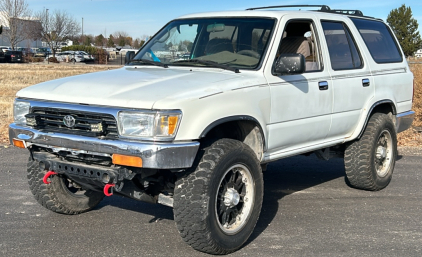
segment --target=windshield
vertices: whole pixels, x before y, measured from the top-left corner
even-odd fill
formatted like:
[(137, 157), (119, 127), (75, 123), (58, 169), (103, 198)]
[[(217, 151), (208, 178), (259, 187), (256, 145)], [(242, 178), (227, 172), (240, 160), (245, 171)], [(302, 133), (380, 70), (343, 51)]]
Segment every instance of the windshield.
[(177, 20), (173, 21), (166, 26), (140, 50), (129, 65), (152, 64), (146, 61), (159, 62), (167, 65), (194, 66), (208, 66), (213, 63), (227, 66), (227, 67), (239, 69), (253, 69), (257, 68), (264, 53), (274, 26), (274, 20), (262, 18), (209, 18), (205, 19), (195, 19)]

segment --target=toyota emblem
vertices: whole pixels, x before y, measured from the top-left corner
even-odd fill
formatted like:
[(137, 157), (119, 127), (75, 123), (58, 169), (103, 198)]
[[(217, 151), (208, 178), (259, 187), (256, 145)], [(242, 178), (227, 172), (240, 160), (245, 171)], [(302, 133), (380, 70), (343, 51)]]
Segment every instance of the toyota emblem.
[(75, 125), (75, 123), (76, 121), (74, 117), (70, 115), (66, 115), (63, 119), (63, 121), (64, 125), (70, 128), (74, 127)]

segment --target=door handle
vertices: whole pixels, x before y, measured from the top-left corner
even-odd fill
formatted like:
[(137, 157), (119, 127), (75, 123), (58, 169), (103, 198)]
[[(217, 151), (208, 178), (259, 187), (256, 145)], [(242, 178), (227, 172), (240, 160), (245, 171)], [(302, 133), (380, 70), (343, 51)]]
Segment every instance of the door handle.
[(370, 80), (368, 79), (363, 79), (362, 82), (363, 87), (367, 87), (370, 86)]
[(326, 81), (323, 81), (319, 82), (319, 90), (328, 90), (328, 82)]

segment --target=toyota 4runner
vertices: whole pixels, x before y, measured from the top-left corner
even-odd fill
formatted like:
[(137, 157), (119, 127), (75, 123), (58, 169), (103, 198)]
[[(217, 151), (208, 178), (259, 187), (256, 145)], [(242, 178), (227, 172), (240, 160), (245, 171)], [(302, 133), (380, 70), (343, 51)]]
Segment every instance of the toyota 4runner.
[(10, 141), (14, 146), (29, 149), (28, 178), (30, 188), (39, 204), (57, 213), (77, 214), (91, 210), (106, 196), (116, 194), (144, 201), (172, 206), (177, 227), (183, 240), (197, 250), (213, 254), (227, 254), (240, 248), (252, 233), (259, 216), (263, 199), (263, 174), (267, 163), (294, 155), (314, 153), (320, 158), (327, 159), (334, 156), (344, 157), (346, 177), (352, 187), (367, 190), (382, 190), (391, 180), (397, 153), (397, 133), (409, 128), (414, 118), (412, 107), (413, 77), (398, 43), (391, 30), (382, 20), (364, 16), (360, 11), (332, 10), (326, 5), (311, 11), (273, 10), (292, 6), (272, 6), (238, 11), (205, 13), (182, 16), (168, 23), (136, 53), (128, 52), (125, 68), (54, 80), (28, 87), (18, 92), (14, 105), (14, 122), (9, 126)]

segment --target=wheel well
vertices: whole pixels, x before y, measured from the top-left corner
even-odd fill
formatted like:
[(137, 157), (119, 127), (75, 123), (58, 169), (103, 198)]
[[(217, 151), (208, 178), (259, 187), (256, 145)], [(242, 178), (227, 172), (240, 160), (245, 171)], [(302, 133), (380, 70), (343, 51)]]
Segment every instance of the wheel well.
[(396, 109), (393, 103), (387, 103), (387, 102), (375, 106), (371, 112), (369, 116), (373, 115), (375, 113), (382, 113), (386, 114), (391, 113), (395, 115), (396, 113)]
[[(361, 137), (366, 127), (370, 117), (374, 114), (377, 113), (383, 113), (389, 115), (393, 118), (392, 116), (397, 114), (396, 108), (393, 102), (389, 100), (382, 100), (384, 101), (380, 101), (374, 104), (371, 108), (368, 115), (367, 115), (365, 123), (358, 137), (359, 138)], [(392, 118), (394, 125), (396, 125), (396, 120)]]
[(200, 140), (207, 141), (211, 141), (213, 142), (219, 139), (226, 138), (238, 140), (246, 144), (256, 153), (258, 160), (262, 161), (264, 149), (265, 144), (264, 135), (260, 126), (256, 122), (249, 120), (234, 120), (219, 124), (205, 132), (202, 135), (203, 138)]

